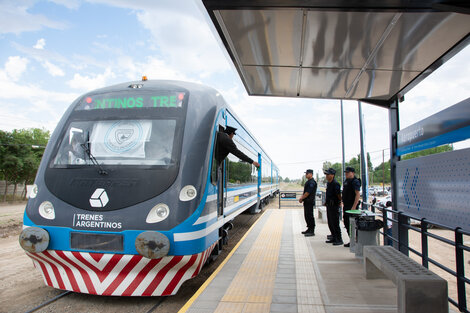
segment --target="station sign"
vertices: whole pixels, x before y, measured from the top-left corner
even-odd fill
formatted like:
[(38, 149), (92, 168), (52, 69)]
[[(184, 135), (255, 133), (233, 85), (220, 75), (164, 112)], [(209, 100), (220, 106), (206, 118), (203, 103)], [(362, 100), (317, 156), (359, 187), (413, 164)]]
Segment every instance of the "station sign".
[(397, 155), (401, 155), (439, 146), (445, 144), (461, 141), (470, 138), (470, 98), (456, 104), (423, 120), (397, 132)]
[(296, 197), (296, 192), (282, 192), (281, 195), (280, 195), (282, 199), (295, 199)]

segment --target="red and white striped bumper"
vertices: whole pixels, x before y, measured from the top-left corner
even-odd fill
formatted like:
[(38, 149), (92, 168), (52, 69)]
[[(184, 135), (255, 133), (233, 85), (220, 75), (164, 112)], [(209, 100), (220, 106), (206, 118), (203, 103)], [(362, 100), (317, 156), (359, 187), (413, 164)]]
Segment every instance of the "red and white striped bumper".
[(215, 245), (215, 243), (203, 252), (194, 255), (178, 256), (167, 256), (160, 259), (149, 259), (139, 255), (127, 255), (49, 250), (39, 253), (32, 253), (26, 252), (28, 256), (32, 258), (35, 267), (41, 270), (46, 285), (59, 289), (98, 295), (129, 296), (163, 296), (176, 294), (182, 283), (198, 274), (203, 266)]

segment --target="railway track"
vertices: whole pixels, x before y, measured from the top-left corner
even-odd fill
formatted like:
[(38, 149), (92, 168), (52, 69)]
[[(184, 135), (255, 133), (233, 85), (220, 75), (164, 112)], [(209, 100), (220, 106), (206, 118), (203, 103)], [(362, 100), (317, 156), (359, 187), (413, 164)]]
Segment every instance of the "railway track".
[(67, 291), (58, 295), (51, 299), (44, 302), (30, 310), (25, 313), (30, 313), (35, 312), (40, 309), (58, 300), (59, 299), (69, 295), (73, 293), (72, 291)]
[[(24, 313), (31, 313), (36, 312), (41, 309), (45, 308), (60, 299), (73, 294), (75, 293), (71, 291), (66, 291), (42, 303)], [(150, 313), (155, 312), (160, 305), (168, 298), (166, 297), (158, 297), (154, 305), (149, 309), (144, 312), (146, 313)]]

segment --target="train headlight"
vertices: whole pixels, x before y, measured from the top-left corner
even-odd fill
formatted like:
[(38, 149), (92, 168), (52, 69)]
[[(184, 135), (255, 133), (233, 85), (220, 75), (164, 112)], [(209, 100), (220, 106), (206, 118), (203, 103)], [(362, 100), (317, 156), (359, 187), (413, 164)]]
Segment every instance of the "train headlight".
[(187, 185), (181, 189), (179, 196), (179, 199), (182, 201), (189, 201), (193, 199), (197, 196), (197, 192), (194, 186), (190, 185)]
[(170, 243), (168, 238), (163, 234), (159, 232), (151, 231), (145, 231), (137, 236), (135, 243), (135, 247), (139, 254), (147, 258), (152, 259), (162, 258), (168, 254), (170, 247)]
[(47, 201), (45, 201), (41, 203), (39, 207), (39, 213), (43, 218), (52, 220), (55, 219), (55, 211), (53, 206), (51, 202)]
[(148, 223), (156, 223), (165, 220), (169, 215), (170, 210), (168, 206), (164, 203), (160, 203), (153, 207), (149, 213), (146, 219), (147, 224)]
[(38, 186), (35, 184), (34, 184), (31, 189), (28, 193), (28, 197), (33, 199), (36, 198), (36, 197), (38, 193)]
[(50, 239), (49, 235), (47, 231), (41, 228), (37, 227), (26, 227), (21, 233), (19, 237), (19, 242), (21, 247), (25, 250), (32, 253), (39, 253), (47, 249), (48, 245), (49, 245)]

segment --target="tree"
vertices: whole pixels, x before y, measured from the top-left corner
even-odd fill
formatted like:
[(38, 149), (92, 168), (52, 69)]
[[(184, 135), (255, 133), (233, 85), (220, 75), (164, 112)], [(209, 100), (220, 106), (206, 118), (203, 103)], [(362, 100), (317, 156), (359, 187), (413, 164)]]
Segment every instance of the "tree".
[[(44, 149), (50, 137), (50, 132), (43, 129), (36, 128), (30, 129), (13, 130), (11, 133), (0, 130), (0, 174), (6, 183), (3, 201), (6, 201), (8, 184), (14, 183), (13, 197), (16, 194), (17, 184), (22, 182), (26, 185), (32, 183), (35, 176), (44, 152)], [(23, 196), (25, 199), (26, 191)]]
[(384, 163), (382, 163), (376, 167), (374, 169), (372, 173), (373, 177), (373, 181), (377, 183), (378, 182), (389, 184), (391, 183), (390, 164), (390, 160), (389, 160)]
[(453, 147), (450, 143), (445, 145), (440, 146), (432, 148), (431, 148), (416, 152), (404, 155), (401, 159), (404, 160), (430, 155), (444, 152), (453, 151)]

